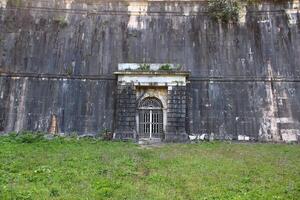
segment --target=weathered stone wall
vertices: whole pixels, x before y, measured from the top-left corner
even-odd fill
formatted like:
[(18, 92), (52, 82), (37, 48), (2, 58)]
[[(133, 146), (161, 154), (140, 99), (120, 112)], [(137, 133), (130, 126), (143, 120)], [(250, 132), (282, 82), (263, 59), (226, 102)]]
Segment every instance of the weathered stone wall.
[(136, 105), (137, 107), (136, 90), (134, 86), (134, 85), (129, 84), (127, 85), (118, 85), (117, 91), (116, 116), (116, 127), (115, 134), (116, 134), (115, 138), (120, 139), (130, 138), (131, 139), (136, 138)]
[[(300, 102), (300, 22), (300, 16), (297, 12), (299, 1), (288, 1), (282, 4), (265, 3), (259, 6), (248, 6), (244, 17), (237, 23), (224, 24), (211, 20), (206, 11), (206, 3), (201, 1), (153, 1), (135, 2), (131, 1), (55, 0), (44, 1), (38, 0), (1, 0), (0, 17), (0, 96), (0, 131), (6, 131), (27, 129), (36, 130), (47, 130), (51, 113), (57, 113), (61, 132), (76, 131), (81, 133), (98, 132), (105, 128), (113, 129), (113, 123), (115, 80), (111, 73), (117, 70), (117, 63), (178, 63), (184, 65), (183, 69), (191, 71), (190, 105), (187, 131), (194, 134), (212, 134), (217, 138), (238, 138), (238, 135), (247, 135), (254, 139), (275, 140), (299, 134), (300, 126), (299, 106)], [(48, 74), (47, 78), (40, 78), (44, 74)], [(9, 74), (19, 78), (3, 75)]]
[(187, 117), (186, 110), (186, 86), (173, 86), (168, 88), (168, 101), (167, 116), (167, 120), (165, 138), (166, 141), (186, 141), (187, 139), (186, 126), (186, 115)]
[(52, 114), (57, 116), (59, 132), (66, 133), (77, 132), (87, 134), (92, 134), (100, 133), (104, 128), (111, 129), (113, 126), (113, 121), (115, 102), (114, 94), (116, 85), (115, 80), (98, 80), (76, 79), (68, 79), (49, 77), (45, 78), (27, 77), (0, 77), (0, 114), (1, 112), (0, 130), (5, 132), (26, 130), (43, 131), (49, 131)]

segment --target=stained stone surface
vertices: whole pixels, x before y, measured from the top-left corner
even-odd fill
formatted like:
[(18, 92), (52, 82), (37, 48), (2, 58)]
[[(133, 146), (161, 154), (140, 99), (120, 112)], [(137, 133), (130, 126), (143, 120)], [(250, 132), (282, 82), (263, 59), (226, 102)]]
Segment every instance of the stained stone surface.
[(128, 84), (126, 85), (118, 85), (117, 95), (116, 112), (116, 117), (115, 138), (118, 139), (135, 139), (136, 137), (136, 105), (137, 107), (136, 90), (133, 84)]
[(115, 81), (99, 80), (58, 79), (50, 78), (14, 78), (0, 77), (0, 89), (3, 94), (0, 105), (1, 121), (0, 127), (3, 132), (27, 130), (40, 131), (48, 131), (51, 124), (51, 117), (54, 113), (57, 116), (59, 132), (64, 133), (78, 132), (84, 134), (93, 133), (95, 134), (106, 128), (110, 129), (113, 125), (113, 121), (115, 102), (114, 94), (115, 92)]
[(0, 0), (0, 132), (35, 130), (48, 131), (52, 113), (58, 116), (59, 132), (77, 132), (81, 134), (98, 133), (106, 128), (113, 130), (115, 126), (116, 89), (116, 80), (113, 74), (117, 69), (119, 63), (177, 63), (183, 65), (183, 70), (191, 71), (190, 86), (187, 90), (187, 117), (185, 123), (188, 134), (208, 134), (217, 139), (238, 139), (239, 135), (247, 136), (251, 139), (268, 141), (291, 140), (299, 140), (300, 125), (300, 28), (299, 1), (287, 1), (281, 4), (265, 3), (259, 6), (248, 6), (245, 10), (245, 16), (236, 23), (225, 24), (211, 20), (206, 12), (207, 6), (205, 2), (195, 1), (154, 1), (134, 2), (130, 1), (58, 0), (43, 1), (39, 0)]
[(167, 128), (165, 136), (165, 140), (168, 141), (184, 141), (188, 139), (188, 136), (186, 132), (186, 116), (187, 118), (186, 111), (186, 87), (184, 86), (174, 86), (169, 88), (168, 93), (167, 124)]

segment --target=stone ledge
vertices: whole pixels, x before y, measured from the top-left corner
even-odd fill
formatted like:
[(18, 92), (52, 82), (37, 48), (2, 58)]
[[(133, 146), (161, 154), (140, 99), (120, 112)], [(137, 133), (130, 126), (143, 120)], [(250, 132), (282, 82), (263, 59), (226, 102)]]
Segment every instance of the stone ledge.
[(160, 76), (158, 75), (165, 76), (186, 76), (186, 77), (190, 75), (190, 72), (188, 71), (169, 70), (158, 70), (156, 71), (152, 70), (147, 71), (139, 70), (129, 70), (125, 71), (125, 70), (123, 71), (118, 71), (113, 73), (116, 75), (125, 75), (129, 76), (133, 75), (137, 75), (141, 76), (146, 75), (155, 75)]

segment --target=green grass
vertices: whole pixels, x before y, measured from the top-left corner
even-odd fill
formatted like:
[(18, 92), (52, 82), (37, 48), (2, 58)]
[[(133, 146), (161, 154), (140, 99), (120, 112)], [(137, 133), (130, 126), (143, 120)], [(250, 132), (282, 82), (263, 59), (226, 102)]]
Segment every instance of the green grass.
[(204, 199), (300, 199), (300, 145), (248, 144), (213, 143), (191, 144), (170, 144), (157, 148), (145, 149), (131, 143), (98, 141), (94, 140), (58, 139), (50, 141), (35, 141), (31, 143), (18, 140), (12, 140), (7, 137), (0, 137), (0, 199), (108, 199)]

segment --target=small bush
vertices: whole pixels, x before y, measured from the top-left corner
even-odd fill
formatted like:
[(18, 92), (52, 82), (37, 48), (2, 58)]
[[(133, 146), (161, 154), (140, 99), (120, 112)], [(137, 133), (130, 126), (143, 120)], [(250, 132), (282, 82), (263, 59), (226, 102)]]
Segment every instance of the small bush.
[(165, 65), (160, 66), (159, 70), (172, 70), (172, 69), (171, 65), (167, 64), (163, 64)]
[(107, 140), (108, 141), (113, 139), (113, 133), (108, 129), (104, 129), (101, 133), (101, 137), (103, 140)]
[(139, 66), (138, 70), (145, 71), (149, 71), (150, 69), (150, 65), (148, 64), (140, 64), (140, 68)]
[(10, 132), (9, 134), (8, 132), (8, 137), (13, 140), (18, 136), (18, 133), (16, 132)]
[(14, 134), (11, 136), (14, 137), (15, 141), (22, 143), (33, 143), (38, 142), (44, 140), (43, 135), (44, 137), (44, 134), (40, 132), (32, 132), (24, 131), (26, 132), (21, 132), (16, 135)]
[(209, 0), (208, 3), (208, 10), (209, 14), (212, 18), (216, 20), (220, 20), (224, 22), (232, 21), (236, 21), (238, 20), (240, 7), (239, 2), (236, 0)]

